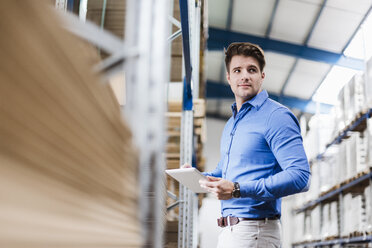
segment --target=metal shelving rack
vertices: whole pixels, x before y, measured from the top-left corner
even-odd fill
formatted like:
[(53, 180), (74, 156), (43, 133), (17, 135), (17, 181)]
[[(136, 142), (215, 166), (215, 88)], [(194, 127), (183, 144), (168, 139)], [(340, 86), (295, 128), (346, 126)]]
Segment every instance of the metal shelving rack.
[(291, 246), (293, 247), (304, 247), (302, 248), (311, 247), (320, 247), (324, 246), (343, 245), (353, 244), (370, 243), (372, 242), (372, 235), (367, 235), (369, 236), (364, 236), (347, 238), (343, 238), (325, 241), (312, 242), (300, 244), (295, 244)]
[[(66, 24), (66, 28), (78, 36), (90, 42), (110, 55), (98, 65), (94, 69), (105, 73), (106, 79), (115, 74), (125, 72), (126, 80), (126, 103), (123, 112), (131, 127), (134, 139), (139, 151), (139, 176), (139, 217), (141, 221), (141, 227), (144, 247), (154, 247), (159, 248), (163, 247), (165, 200), (165, 162), (163, 153), (165, 144), (165, 130), (164, 115), (166, 106), (165, 89), (166, 85), (169, 81), (169, 43), (167, 39), (170, 33), (170, 26), (168, 20), (171, 5), (169, 0), (126, 0), (126, 6), (125, 37), (124, 41), (89, 21), (83, 22), (77, 16), (66, 12), (62, 14)], [(66, 11), (68, 0), (56, 0), (56, 8)]]
[(315, 200), (309, 202), (304, 205), (300, 208), (295, 210), (296, 213), (299, 213), (305, 211), (322, 202), (336, 198), (337, 196), (346, 190), (350, 189), (355, 186), (363, 182), (372, 178), (372, 172), (369, 173), (350, 182), (344, 185), (339, 188), (332, 191), (331, 191)]
[[(181, 149), (180, 161), (181, 165), (185, 163), (193, 164), (193, 156), (194, 152), (193, 141), (193, 95), (198, 95), (199, 77), (199, 59), (200, 29), (201, 1), (192, 0), (179, 0), (180, 8), (183, 51), (184, 66), (183, 97), (181, 124), (181, 142), (180, 151)], [(197, 195), (180, 184), (179, 207), (178, 244), (178, 248), (197, 248), (197, 237), (198, 199)]]
[[(370, 172), (343, 185), (338, 188), (328, 192), (327, 193), (312, 201), (308, 202), (299, 208), (298, 209), (294, 209), (294, 213), (297, 214), (311, 209), (317, 205), (322, 203), (326, 201), (337, 200), (341, 203), (343, 199), (343, 192), (344, 192), (357, 186), (364, 182), (368, 181), (369, 185), (372, 185), (372, 170)], [(372, 245), (372, 235), (365, 235), (361, 236), (345, 238), (337, 238), (330, 240), (310, 242), (305, 242), (293, 244), (292, 245), (293, 248), (298, 247), (317, 247), (338, 245), (342, 247), (345, 245), (366, 243)], [(372, 109), (368, 109), (368, 111), (355, 120), (353, 124), (346, 128), (326, 146), (326, 150), (317, 156), (316, 159), (322, 159), (328, 148), (333, 145), (341, 143), (343, 139), (347, 137), (349, 132), (354, 131), (364, 131), (367, 127), (367, 119), (372, 116)], [(343, 209), (340, 203), (339, 216)], [(340, 225), (345, 225), (341, 218), (340, 220)], [(370, 191), (371, 195), (372, 195), (372, 190)]]
[[(193, 144), (193, 95), (199, 95), (199, 60), (201, 0), (180, 0), (181, 24), (169, 14), (172, 7), (170, 0), (127, 0), (125, 37), (124, 41), (93, 23), (89, 21), (83, 22), (76, 16), (67, 12), (62, 15), (65, 20), (67, 29), (111, 55), (95, 66), (94, 70), (104, 72), (106, 79), (125, 70), (126, 82), (126, 103), (123, 112), (129, 122), (134, 136), (134, 140), (140, 152), (140, 204), (139, 215), (141, 219), (142, 229), (145, 247), (163, 247), (164, 222), (163, 217), (165, 209), (165, 180), (164, 175), (165, 163), (163, 155), (166, 134), (165, 129), (164, 116), (166, 105), (165, 88), (169, 80), (169, 44), (182, 33), (183, 38), (184, 78), (184, 86), (183, 107), (181, 123), (181, 156), (180, 163), (192, 163), (194, 151)], [(178, 248), (197, 248), (197, 234), (198, 196), (185, 188), (181, 187), (179, 197), (169, 193), (171, 197), (176, 199), (179, 206), (179, 219)], [(56, 0), (56, 8), (61, 10), (66, 11), (68, 0)], [(171, 35), (169, 21), (181, 29)]]

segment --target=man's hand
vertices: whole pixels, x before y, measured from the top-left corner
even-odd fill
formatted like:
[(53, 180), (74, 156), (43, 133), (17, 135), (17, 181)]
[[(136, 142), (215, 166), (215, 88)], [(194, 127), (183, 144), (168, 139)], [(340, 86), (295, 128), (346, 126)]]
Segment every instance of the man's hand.
[(213, 177), (211, 176), (207, 176), (207, 180), (200, 180), (199, 182), (201, 187), (205, 189), (209, 192), (216, 196), (219, 200), (227, 200), (232, 198), (232, 192), (234, 188), (234, 183), (229, 181), (225, 179)]
[(181, 168), (192, 168), (192, 166), (190, 164), (186, 163), (182, 165)]

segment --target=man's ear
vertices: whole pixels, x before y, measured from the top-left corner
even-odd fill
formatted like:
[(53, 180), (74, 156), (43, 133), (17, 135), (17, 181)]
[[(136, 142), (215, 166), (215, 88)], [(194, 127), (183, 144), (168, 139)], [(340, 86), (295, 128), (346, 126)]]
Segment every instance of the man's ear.
[(226, 78), (229, 84), (230, 84), (230, 75), (228, 71), (226, 71)]
[(265, 72), (262, 72), (262, 76), (261, 74), (262, 80), (264, 80), (265, 76)]

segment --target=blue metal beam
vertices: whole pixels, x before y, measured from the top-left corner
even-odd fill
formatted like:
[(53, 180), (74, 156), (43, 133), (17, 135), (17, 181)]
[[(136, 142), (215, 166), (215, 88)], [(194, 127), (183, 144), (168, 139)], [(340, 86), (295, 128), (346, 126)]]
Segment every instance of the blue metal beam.
[[(271, 99), (277, 101), (286, 106), (290, 108), (295, 108), (300, 110), (303, 112), (312, 113), (312, 114), (316, 113), (317, 107), (317, 103), (310, 100), (306, 100), (288, 96), (280, 96), (275, 94), (269, 93)], [(206, 90), (207, 94), (207, 98), (214, 99), (212, 98), (217, 98), (234, 99), (234, 96), (230, 88), (230, 86), (224, 83), (220, 82), (207, 81), (207, 85)], [(329, 113), (330, 109), (331, 109), (332, 105), (324, 104), (320, 103), (319, 106), (320, 113)]]
[(271, 51), (299, 58), (341, 66), (363, 71), (364, 65), (363, 60), (347, 57), (342, 54), (336, 53), (301, 45), (286, 42), (247, 34), (243, 34), (238, 32), (228, 31), (216, 28), (209, 28), (208, 50), (222, 50), (228, 46), (232, 42), (239, 42), (245, 41), (254, 43), (259, 45), (266, 51)]
[(191, 79), (192, 71), (191, 62), (190, 39), (189, 31), (188, 8), (188, 0), (179, 0), (180, 9), (181, 25), (182, 35), (183, 53), (185, 69), (185, 73), (183, 95), (183, 110), (192, 110), (193, 105), (192, 100), (192, 94)]

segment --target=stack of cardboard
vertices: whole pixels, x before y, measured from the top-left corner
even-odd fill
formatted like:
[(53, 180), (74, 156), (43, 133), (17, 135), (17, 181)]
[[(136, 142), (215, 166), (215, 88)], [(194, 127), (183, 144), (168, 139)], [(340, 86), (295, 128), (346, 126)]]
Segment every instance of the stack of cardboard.
[(82, 56), (74, 38), (66, 34), (57, 22), (52, 8), (39, 1), (1, 1), (0, 6), (0, 28), (0, 83), (0, 231), (0, 247), (14, 248), (19, 247), (141, 247), (141, 241), (137, 197), (137, 157), (132, 144), (131, 134), (121, 117), (119, 106), (109, 86), (99, 82)]
[[(182, 76), (182, 68), (183, 64), (182, 59), (183, 50), (182, 45), (182, 34), (172, 41), (171, 50), (171, 70), (170, 81), (173, 82), (181, 82), (183, 81)], [(173, 17), (179, 21), (180, 21), (180, 11), (179, 0), (174, 0), (173, 3), (174, 8), (173, 11)], [(175, 33), (179, 28), (174, 25), (172, 25), (172, 33)]]

